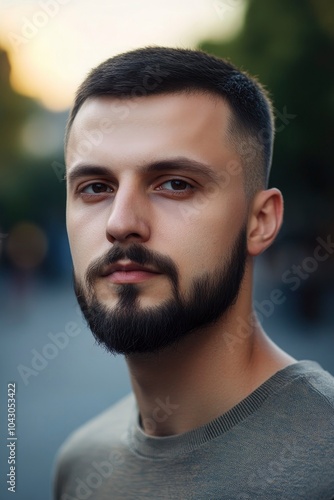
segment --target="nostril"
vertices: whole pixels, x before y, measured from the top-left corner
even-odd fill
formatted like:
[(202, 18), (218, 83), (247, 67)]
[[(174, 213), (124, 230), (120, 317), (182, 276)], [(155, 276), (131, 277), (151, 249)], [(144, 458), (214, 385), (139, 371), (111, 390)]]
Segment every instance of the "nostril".
[(132, 237), (140, 238), (140, 235), (137, 233), (131, 233), (131, 234), (127, 236), (127, 238)]
[(132, 241), (132, 240), (137, 242), (140, 241), (145, 241), (149, 238), (144, 234), (134, 233), (129, 233), (113, 231), (108, 231), (107, 229), (106, 235), (108, 240), (113, 243), (116, 241), (118, 241), (122, 242), (127, 241), (127, 242)]

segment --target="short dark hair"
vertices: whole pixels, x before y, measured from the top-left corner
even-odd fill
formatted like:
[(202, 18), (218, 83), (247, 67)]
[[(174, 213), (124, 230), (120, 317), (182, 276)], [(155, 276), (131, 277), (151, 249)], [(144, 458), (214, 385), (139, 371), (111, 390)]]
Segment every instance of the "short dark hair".
[(157, 94), (165, 94), (198, 91), (221, 97), (230, 107), (232, 114), (228, 129), (228, 135), (240, 156), (243, 164), (246, 192), (252, 193), (267, 186), (271, 164), (274, 132), (274, 122), (272, 104), (267, 92), (255, 78), (238, 69), (227, 60), (210, 55), (202, 51), (178, 48), (156, 47), (146, 47), (117, 55), (100, 64), (90, 72), (79, 88), (67, 124), (65, 142), (67, 144), (70, 131), (74, 120), (83, 103), (90, 97), (108, 96), (122, 99)]

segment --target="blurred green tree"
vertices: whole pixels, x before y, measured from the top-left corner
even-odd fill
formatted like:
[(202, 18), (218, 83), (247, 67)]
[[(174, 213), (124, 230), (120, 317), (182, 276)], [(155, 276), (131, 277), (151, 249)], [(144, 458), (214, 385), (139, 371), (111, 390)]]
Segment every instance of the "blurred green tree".
[[(64, 183), (61, 183), (52, 168), (52, 162), (56, 160), (63, 164), (63, 154), (61, 150), (51, 157), (46, 154), (35, 155), (27, 149), (23, 139), (23, 131), (32, 118), (41, 117), (49, 121), (56, 121), (56, 115), (48, 112), (32, 99), (22, 96), (13, 90), (10, 83), (10, 65), (6, 51), (0, 49), (0, 193), (0, 234), (10, 234), (14, 226), (21, 222), (29, 222), (42, 228), (51, 240), (57, 240), (65, 231), (64, 215), (65, 199)], [(55, 272), (56, 260), (52, 254), (52, 247), (57, 255), (57, 244), (49, 245), (50, 250), (41, 270)], [(4, 259), (2, 263), (7, 267), (10, 263), (6, 258), (7, 241), (2, 235), (1, 248), (1, 255)], [(34, 141), (43, 143), (43, 130), (38, 130)]]
[(230, 59), (236, 65), (258, 77), (268, 90), (274, 101), (277, 130), (271, 180), (271, 185), (277, 185), (285, 193), (287, 217), (283, 233), (316, 235), (329, 234), (333, 228), (334, 216), (334, 170), (333, 166), (334, 122), (334, 2), (326, 0), (301, 0), (297, 2), (286, 0), (271, 2), (264, 0), (250, 0), (243, 29), (234, 39), (228, 42), (202, 41), (200, 48), (210, 53)]
[[(257, 77), (265, 85), (274, 101), (277, 129), (270, 185), (282, 190), (285, 201), (285, 221), (277, 243), (265, 255), (274, 270), (276, 263), (282, 275), (282, 258), (285, 266), (293, 264), (288, 258), (301, 261), (307, 256), (312, 256), (319, 236), (326, 239), (329, 235), (334, 242), (334, 170), (333, 166), (334, 150), (334, 2), (327, 0), (300, 0), (296, 2), (285, 0), (270, 2), (266, 0), (249, 0), (243, 27), (236, 37), (228, 41), (202, 41), (198, 47), (215, 55), (229, 59), (240, 68)], [(303, 315), (314, 318), (319, 314), (321, 295), (332, 283), (327, 277), (334, 272), (333, 255), (310, 277), (310, 273), (304, 280), (297, 295), (301, 302)], [(228, 3), (222, 0), (222, 7)]]

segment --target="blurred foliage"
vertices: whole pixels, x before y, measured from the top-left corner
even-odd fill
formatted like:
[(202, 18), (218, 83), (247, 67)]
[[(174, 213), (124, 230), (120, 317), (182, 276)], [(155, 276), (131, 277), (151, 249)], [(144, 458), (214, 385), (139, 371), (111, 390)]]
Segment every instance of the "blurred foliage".
[(266, 0), (250, 0), (243, 29), (236, 38), (228, 42), (203, 41), (199, 47), (208, 52), (228, 59), (242, 69), (257, 77), (265, 85), (274, 101), (277, 130), (271, 178), (271, 183), (282, 190), (285, 198), (287, 215), (282, 234), (291, 238), (310, 238), (314, 240), (317, 235), (331, 234), (333, 228), (334, 218), (334, 170), (333, 166), (334, 142), (334, 3), (329, 0), (300, 0), (296, 2), (285, 0), (270, 2)]
[[(271, 1), (263, 0), (248, 0), (243, 30), (231, 41), (203, 41), (198, 47), (212, 54), (229, 59), (240, 68), (255, 76), (267, 89), (274, 103), (277, 128), (270, 185), (278, 187), (283, 193), (285, 201), (285, 220), (277, 242), (265, 252), (263, 259), (269, 266), (266, 280), (271, 280), (270, 287), (277, 286), (281, 289), (283, 271), (296, 264), (299, 268), (313, 256), (317, 237), (334, 239), (334, 118), (334, 2), (327, 0), (299, 0), (295, 2), (288, 0)], [(289, 294), (288, 306), (299, 311), (306, 320), (320, 319), (326, 303), (330, 304), (333, 297), (332, 276), (334, 272), (334, 255), (328, 255), (328, 260), (320, 263), (317, 272), (301, 274), (300, 285), (296, 294)]]
[(11, 88), (9, 80), (10, 68), (6, 52), (0, 50), (0, 145), (1, 149), (0, 164), (0, 202), (2, 207), (0, 223), (6, 230), (13, 224), (23, 219), (31, 219), (43, 223), (50, 213), (62, 213), (62, 209), (65, 195), (62, 185), (60, 189), (59, 183), (51, 167), (52, 161), (56, 158), (36, 157), (25, 150), (22, 139), (22, 131), (31, 116), (42, 111), (41, 107), (33, 100), (18, 94)]
[(15, 92), (10, 85), (10, 65), (6, 52), (0, 49), (0, 192), (0, 234), (9, 234), (9, 238), (2, 241), (1, 261), (7, 268), (12, 265), (6, 251), (11, 233), (16, 224), (27, 222), (35, 224), (43, 230), (49, 239), (49, 251), (40, 271), (47, 274), (56, 272), (57, 262), (52, 262), (53, 251), (50, 244), (57, 241), (60, 233), (63, 247), (65, 224), (64, 212), (65, 202), (65, 184), (60, 182), (52, 168), (52, 161), (63, 162), (63, 154), (60, 150), (55, 157), (36, 155), (26, 150), (23, 139), (23, 132), (31, 117), (46, 114), (45, 110), (36, 102)]

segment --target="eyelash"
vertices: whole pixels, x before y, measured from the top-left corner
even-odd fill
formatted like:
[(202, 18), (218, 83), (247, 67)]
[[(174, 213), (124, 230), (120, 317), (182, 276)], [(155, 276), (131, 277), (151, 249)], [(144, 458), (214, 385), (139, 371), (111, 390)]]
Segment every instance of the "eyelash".
[[(175, 181), (181, 182), (187, 185), (186, 189), (178, 191), (179, 190), (163, 189), (158, 189), (156, 190), (169, 193), (173, 193), (173, 196), (180, 197), (191, 192), (195, 190), (194, 186), (185, 180), (176, 178), (172, 178), (163, 182), (158, 188), (159, 188), (164, 184)], [(90, 194), (92, 193), (85, 193), (84, 190), (95, 185), (106, 186), (104, 187), (112, 189), (107, 183), (103, 182), (92, 182), (78, 189), (78, 193), (87, 200), (95, 199), (101, 195), (112, 194), (112, 191), (104, 191), (100, 193)]]
[[(187, 188), (183, 190), (177, 191), (179, 190), (165, 190), (161, 189), (161, 191), (171, 192), (178, 195), (181, 195), (187, 193), (188, 195), (190, 191), (194, 191), (195, 189), (195, 187), (193, 185), (183, 179), (173, 178), (163, 182), (159, 187), (158, 185), (159, 188), (164, 184), (175, 181), (180, 182), (181, 182), (187, 185)], [(160, 189), (157, 190), (160, 191)]]

